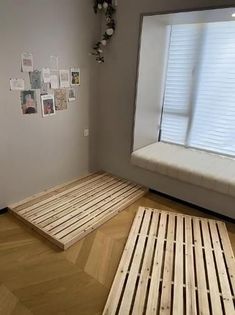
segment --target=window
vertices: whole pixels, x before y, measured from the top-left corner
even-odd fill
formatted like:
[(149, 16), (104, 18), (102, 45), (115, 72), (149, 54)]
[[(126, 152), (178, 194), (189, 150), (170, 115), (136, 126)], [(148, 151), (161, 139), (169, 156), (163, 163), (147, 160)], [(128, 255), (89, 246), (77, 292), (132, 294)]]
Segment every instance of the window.
[(230, 21), (228, 22), (218, 22), (199, 24), (172, 25), (171, 29), (166, 76), (160, 139), (162, 141), (178, 144), (188, 147), (196, 148), (215, 152), (222, 154), (235, 156), (235, 22)]

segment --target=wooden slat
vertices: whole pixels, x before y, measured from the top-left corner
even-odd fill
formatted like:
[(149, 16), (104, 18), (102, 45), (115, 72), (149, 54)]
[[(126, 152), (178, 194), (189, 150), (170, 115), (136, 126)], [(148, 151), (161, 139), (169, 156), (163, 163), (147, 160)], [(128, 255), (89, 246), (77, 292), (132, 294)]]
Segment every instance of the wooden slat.
[[(209, 223), (214, 251), (216, 262), (218, 273), (219, 281), (222, 293), (222, 298), (225, 311), (225, 315), (233, 314), (234, 310), (234, 306), (232, 294), (229, 283), (227, 277), (227, 272), (223, 254), (217, 229), (215, 221), (210, 220)], [(233, 284), (233, 288), (235, 287)], [(228, 242), (228, 240), (225, 241)]]
[(76, 223), (77, 222), (81, 222), (80, 220), (84, 215), (87, 219), (87, 215), (91, 213), (94, 209), (96, 209), (100, 206), (104, 205), (108, 202), (107, 198), (110, 198), (110, 194), (112, 193), (112, 198), (115, 198), (115, 196), (122, 195), (123, 192), (125, 192), (127, 187), (129, 188), (129, 187), (128, 183), (121, 183), (121, 182), (116, 185), (112, 187), (107, 188), (107, 192), (106, 194), (106, 189), (102, 195), (98, 195), (90, 199), (92, 200), (83, 206), (79, 207), (74, 207), (74, 211), (66, 215), (62, 218), (57, 220), (50, 224), (45, 226), (44, 229), (50, 231), (54, 231), (51, 233), (55, 234), (61, 232), (59, 231), (65, 232), (66, 228), (68, 228), (68, 230), (72, 230), (74, 228), (70, 226)]
[(184, 273), (183, 254), (183, 232), (184, 234), (183, 227), (183, 217), (179, 216), (176, 216), (177, 220), (176, 231), (176, 245), (174, 273), (174, 288), (173, 311), (173, 315), (183, 314), (184, 307), (183, 296), (183, 277)]
[(159, 213), (153, 212), (152, 215), (151, 226), (150, 231), (148, 237), (146, 248), (146, 253), (143, 260), (143, 266), (140, 275), (139, 283), (134, 303), (133, 310), (132, 314), (143, 314), (145, 307), (146, 297), (148, 294), (148, 283), (150, 279), (151, 273), (150, 275), (153, 258), (154, 247), (155, 245), (157, 228), (159, 220)]
[(199, 306), (199, 310), (203, 310), (203, 314), (208, 315), (210, 315), (209, 305), (207, 293), (206, 276), (206, 269), (205, 271), (203, 252), (201, 235), (200, 224), (200, 220), (197, 218), (193, 218), (194, 235), (195, 249), (196, 274), (197, 278), (198, 296)]
[[(235, 269), (234, 264), (235, 258), (234, 260), (234, 255), (231, 244), (229, 240), (228, 233), (225, 225), (223, 222), (219, 222), (217, 223), (220, 239), (221, 239), (222, 247), (223, 250), (225, 255), (225, 258), (228, 270), (229, 278), (232, 284), (232, 287), (235, 288)], [(233, 290), (233, 294), (235, 293), (234, 291), (235, 289)]]
[(165, 253), (165, 261), (163, 266), (164, 270), (163, 274), (162, 293), (160, 307), (160, 315), (167, 315), (171, 313), (172, 289), (172, 284), (173, 264), (174, 254), (173, 249), (174, 245), (173, 240), (174, 242), (175, 222), (175, 216), (173, 215), (169, 215), (168, 218), (168, 224), (167, 237)]
[(49, 198), (30, 206), (18, 211), (21, 215), (24, 215), (29, 212), (44, 205), (48, 205), (50, 202), (60, 198), (60, 197), (64, 196), (70, 192), (80, 189), (85, 186), (107, 175), (103, 174), (101, 175), (92, 177), (92, 178), (73, 187), (69, 189), (55, 195)]
[(147, 303), (147, 309), (146, 314), (155, 315), (157, 311), (158, 303), (160, 299), (159, 288), (160, 286), (161, 272), (163, 260), (164, 247), (165, 241), (166, 228), (167, 218), (167, 214), (162, 212), (161, 211), (160, 225), (157, 237), (157, 241), (154, 258), (153, 265), (151, 281), (150, 283), (149, 296)]
[(185, 218), (185, 244), (186, 242), (185, 251), (185, 263), (186, 293), (186, 315), (196, 315), (197, 313), (196, 300), (196, 293), (195, 274), (196, 272), (194, 266), (193, 242), (192, 237), (192, 218), (188, 216), (186, 217)]
[[(79, 233), (71, 239), (67, 240), (65, 244), (64, 249), (66, 249), (76, 242), (77, 241), (81, 239), (96, 228), (100, 226), (102, 224), (109, 220), (127, 207), (131, 204), (138, 200), (141, 196), (139, 191), (137, 191), (128, 198), (124, 199), (121, 203), (119, 203), (113, 207), (112, 208), (109, 212), (104, 214), (98, 218), (95, 222), (89, 222), (91, 223), (84, 228), (84, 229), (79, 231)], [(146, 191), (143, 191), (142, 193), (142, 197), (143, 195)]]
[(138, 277), (141, 262), (145, 245), (147, 232), (149, 227), (151, 214), (150, 212), (146, 212), (144, 218), (142, 226), (140, 232), (137, 244), (135, 250), (132, 262), (130, 267), (128, 276), (124, 293), (123, 299), (122, 299), (119, 311), (120, 314), (129, 314), (136, 284)]
[[(72, 212), (79, 208), (83, 205), (90, 203), (99, 197), (102, 199), (103, 193), (112, 189), (113, 185), (117, 186), (119, 184), (123, 184), (123, 182), (119, 182), (115, 179), (111, 180), (109, 178), (105, 184), (102, 181), (96, 191), (93, 186), (91, 188), (90, 185), (82, 196), (78, 193), (78, 197), (67, 198), (67, 200), (57, 204), (55, 207), (49, 207), (41, 212), (35, 214), (29, 217), (33, 221), (31, 222), (39, 223), (42, 227), (46, 226), (50, 223), (55, 222), (57, 218), (56, 215), (62, 212), (61, 214), (65, 222), (67, 219), (65, 216), (65, 211), (68, 210), (70, 218)], [(89, 198), (88, 192), (92, 192)], [(49, 219), (51, 219), (46, 222), (43, 220)]]
[(128, 269), (133, 252), (133, 249), (135, 246), (140, 228), (142, 223), (145, 211), (144, 208), (140, 208), (136, 216), (132, 226), (128, 240), (124, 249), (122, 257), (112, 286), (105, 308), (103, 312), (104, 315), (115, 315), (117, 310), (120, 299), (127, 275)]
[(171, 315), (235, 315), (234, 300), (234, 288), (232, 280), (235, 264), (225, 225), (221, 222), (158, 210), (140, 207), (137, 213), (120, 263), (107, 301), (102, 315), (121, 315), (125, 314), (140, 315), (160, 315), (164, 314)]
[(77, 232), (77, 228), (81, 227), (83, 229), (81, 230), (86, 229), (86, 223), (91, 224), (91, 220), (97, 217), (99, 220), (99, 217), (103, 215), (106, 216), (110, 209), (111, 213), (113, 211), (112, 209), (116, 204), (120, 205), (122, 201), (126, 202), (126, 197), (128, 202), (128, 197), (131, 196), (137, 192), (137, 196), (139, 193), (138, 188), (132, 188), (131, 190), (126, 193), (123, 193), (121, 196), (119, 193), (119, 197), (115, 200), (114, 199), (112, 204), (109, 203), (109, 204), (99, 208), (95, 211), (90, 213), (91, 212), (87, 212), (87, 215), (85, 215), (78, 221), (70, 227), (55, 235), (58, 237), (60, 237), (66, 240), (68, 240), (72, 238)]
[(28, 198), (29, 202), (25, 201), (21, 203), (17, 203), (17, 207), (9, 210), (21, 220), (37, 231), (42, 235), (64, 250), (118, 213), (144, 195), (147, 191), (147, 189), (131, 182), (111, 175), (107, 173), (98, 172), (76, 181), (71, 183), (68, 187), (61, 187), (58, 191), (52, 192), (46, 197), (43, 193), (41, 201), (37, 194), (36, 198), (37, 202), (32, 198)]
[(32, 221), (38, 224), (43, 228), (68, 214), (72, 213), (75, 209), (76, 207), (85, 205), (87, 203), (91, 200), (99, 196), (100, 192), (104, 193), (104, 190), (110, 185), (110, 181), (108, 181), (108, 184), (104, 182), (105, 183), (101, 183), (98, 187), (95, 188), (91, 187), (86, 188), (89, 189), (83, 193), (80, 197), (76, 198), (74, 197), (70, 200), (64, 205), (56, 207), (56, 209), (51, 209), (51, 211), (45, 213), (45, 211), (41, 216), (37, 218), (33, 218)]
[(216, 315), (222, 313), (222, 308), (220, 296), (219, 287), (218, 281), (216, 273), (216, 266), (214, 261), (211, 243), (210, 236), (208, 228), (208, 224), (205, 220), (201, 222), (202, 226), (202, 232), (203, 236), (205, 253), (206, 267), (208, 276), (211, 305), (212, 313)]
[(92, 192), (96, 187), (97, 189), (97, 183), (99, 184), (98, 188), (101, 189), (104, 187), (108, 186), (111, 181), (117, 182), (115, 178), (110, 177), (104, 176), (106, 177), (98, 178), (97, 181), (96, 181), (75, 190), (67, 194), (49, 202), (26, 213), (24, 214), (29, 218), (30, 218), (34, 220), (42, 218), (48, 215), (50, 215), (50, 213), (57, 213), (63, 210), (64, 210), (72, 205), (77, 203), (80, 200), (84, 200), (82, 199), (87, 198), (87, 194)]

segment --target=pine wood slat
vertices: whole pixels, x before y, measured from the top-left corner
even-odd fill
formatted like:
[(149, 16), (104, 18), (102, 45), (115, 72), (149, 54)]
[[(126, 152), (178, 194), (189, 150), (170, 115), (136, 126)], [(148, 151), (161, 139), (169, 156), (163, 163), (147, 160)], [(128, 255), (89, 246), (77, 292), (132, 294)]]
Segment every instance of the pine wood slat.
[(201, 218), (154, 209), (140, 207), (136, 215), (118, 268), (102, 315), (166, 315), (235, 315), (234, 278), (235, 264), (232, 249), (224, 222)]
[(153, 258), (153, 254), (157, 233), (157, 229), (159, 221), (159, 214), (153, 211), (152, 215), (150, 231), (147, 239), (146, 252), (143, 259), (143, 264), (140, 275), (139, 284), (137, 290), (133, 308), (133, 314), (140, 314), (144, 312), (146, 306), (145, 303), (146, 299), (146, 295), (148, 295), (148, 287), (151, 274), (151, 269)]
[(199, 308), (203, 310), (203, 314), (208, 315), (206, 314), (210, 314), (208, 297), (207, 294), (207, 281), (206, 276), (205, 263), (203, 255), (204, 254), (202, 246), (201, 232), (200, 225), (200, 220), (197, 218), (193, 218), (194, 233), (195, 251), (196, 272), (197, 280), (198, 294)]
[(186, 217), (185, 218), (185, 274), (186, 296), (186, 315), (197, 315), (196, 296), (195, 270), (194, 265), (194, 251), (192, 235), (193, 230), (192, 229), (192, 218), (188, 216)]
[[(88, 193), (95, 192), (93, 191), (97, 188), (99, 188), (98, 192), (99, 191), (103, 188), (102, 187), (106, 188), (112, 181), (116, 182), (116, 180), (111, 177), (105, 176), (101, 176), (103, 177), (99, 177), (96, 181), (92, 181), (89, 185), (86, 185), (80, 188), (79, 187), (74, 190), (74, 189), (70, 192), (58, 198), (36, 208), (27, 213), (27, 217), (39, 222), (52, 213), (57, 213), (68, 208), (70, 208), (70, 206), (75, 204), (81, 200), (88, 197)], [(97, 187), (97, 183), (100, 185)]]
[(82, 215), (83, 216), (70, 227), (68, 229), (61, 231), (57, 234), (55, 235), (60, 235), (61, 238), (64, 238), (69, 239), (74, 235), (77, 233), (77, 229), (81, 227), (81, 228), (85, 230), (88, 224), (89, 227), (91, 219), (95, 218), (99, 219), (100, 218), (104, 218), (104, 217), (115, 209), (115, 211), (119, 211), (114, 207), (117, 205), (118, 209), (122, 204), (123, 201), (125, 205), (128, 197), (128, 200), (133, 197), (135, 198), (139, 195), (139, 191), (137, 187), (136, 187), (126, 192), (121, 191), (115, 194), (117, 198), (113, 197), (116, 198), (110, 202), (108, 202), (105, 206), (97, 208), (95, 211), (88, 210), (90, 211)]
[(160, 292), (161, 294), (160, 286), (161, 274), (163, 262), (163, 258), (165, 242), (165, 238), (167, 225), (167, 214), (165, 213), (160, 213), (160, 225), (157, 237), (157, 241), (156, 245), (154, 258), (153, 262), (152, 273), (151, 277), (155, 281), (151, 281), (150, 284), (149, 293), (149, 297), (147, 301), (147, 309), (146, 314), (150, 314), (151, 315), (156, 314), (156, 312), (160, 310), (158, 310), (158, 305), (160, 305)]
[(51, 188), (49, 195), (45, 192), (34, 196), (34, 198), (28, 198), (21, 203), (15, 203), (16, 207), (10, 208), (10, 212), (16, 216), (25, 223), (62, 249), (66, 249), (118, 213), (143, 196), (147, 192), (146, 188), (104, 172), (98, 172), (84, 177), (80, 180), (70, 182), (65, 187), (61, 186), (54, 191)]
[(72, 197), (66, 204), (58, 206), (54, 209), (51, 209), (51, 210), (47, 212), (43, 212), (40, 216), (36, 218), (32, 218), (32, 221), (38, 224), (40, 224), (41, 227), (45, 227), (68, 214), (71, 214), (76, 208), (84, 205), (91, 201), (93, 199), (98, 197), (98, 196), (103, 194), (105, 189), (110, 187), (114, 183), (116, 183), (116, 180), (112, 179), (106, 179), (108, 180), (103, 182), (103, 179), (100, 180), (102, 181), (99, 186), (95, 185), (94, 187), (88, 187), (80, 196), (76, 197)]
[[(117, 179), (107, 179), (103, 184), (103, 180), (100, 184), (96, 190), (95, 187), (88, 187), (86, 191), (82, 193), (82, 197), (79, 193), (77, 197), (67, 197), (67, 200), (57, 204), (55, 207), (49, 207), (41, 212), (35, 214), (30, 217), (32, 222), (39, 223), (42, 227), (46, 226), (50, 223), (56, 221), (58, 213), (59, 215), (60, 213), (66, 222), (65, 211), (67, 211), (70, 213), (76, 209), (81, 207), (80, 206), (91, 202), (96, 199), (104, 194), (104, 192), (108, 191), (112, 189), (113, 185), (117, 186)], [(47, 222), (43, 222), (47, 219)], [(119, 183), (122, 184), (122, 182)]]
[(185, 267), (183, 262), (184, 257), (183, 248), (183, 233), (184, 235), (183, 227), (184, 229), (183, 222), (183, 217), (181, 216), (176, 216), (177, 221), (176, 232), (176, 245), (175, 256), (174, 277), (174, 291), (173, 308), (173, 315), (182, 314), (183, 314), (184, 307), (183, 302), (183, 293), (184, 269)]
[(88, 214), (94, 210), (95, 210), (100, 206), (108, 202), (107, 198), (115, 198), (115, 197), (120, 195), (124, 192), (125, 192), (128, 186), (129, 189), (129, 184), (124, 182), (125, 183), (117, 183), (114, 187), (112, 186), (108, 187), (104, 191), (102, 195), (97, 194), (95, 197), (90, 199), (92, 200), (83, 206), (74, 207), (74, 211), (72, 212), (60, 219), (55, 221), (52, 223), (44, 227), (45, 230), (52, 231), (53, 235), (61, 231), (65, 232), (66, 227), (68, 230), (73, 229), (72, 225), (79, 221), (80, 224), (80, 219), (84, 217), (83, 216), (87, 217)]

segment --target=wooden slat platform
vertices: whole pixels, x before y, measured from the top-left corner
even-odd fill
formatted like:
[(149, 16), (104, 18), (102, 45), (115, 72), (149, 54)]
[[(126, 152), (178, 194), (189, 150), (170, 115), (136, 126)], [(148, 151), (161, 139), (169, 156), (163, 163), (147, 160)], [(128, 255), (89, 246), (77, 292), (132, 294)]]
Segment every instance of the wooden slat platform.
[(104, 310), (102, 315), (144, 315), (235, 315), (235, 261), (225, 224), (222, 222), (152, 209), (140, 207), (133, 224)]
[(37, 231), (42, 235), (64, 250), (112, 217), (141, 197), (147, 192), (147, 189), (138, 185), (103, 172), (91, 174), (79, 180), (71, 182), (65, 187), (59, 187), (56, 191), (51, 190), (47, 193), (27, 199), (21, 203), (17, 203), (9, 208), (12, 213), (22, 220), (33, 229)]

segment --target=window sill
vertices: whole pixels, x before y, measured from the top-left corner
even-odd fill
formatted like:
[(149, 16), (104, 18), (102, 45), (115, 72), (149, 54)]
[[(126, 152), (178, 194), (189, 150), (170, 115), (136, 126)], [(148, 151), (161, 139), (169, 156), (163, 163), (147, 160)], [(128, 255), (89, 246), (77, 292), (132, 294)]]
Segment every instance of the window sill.
[(158, 142), (145, 147), (133, 152), (131, 156), (131, 162), (135, 165), (151, 171), (155, 172), (186, 182), (231, 196), (235, 197), (235, 159), (193, 149), (188, 149), (172, 144)]

